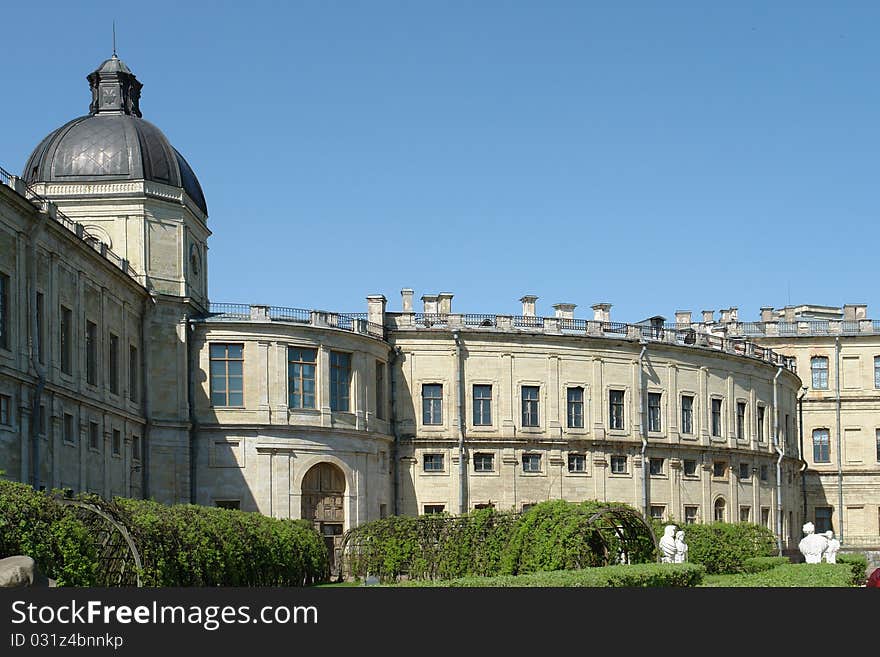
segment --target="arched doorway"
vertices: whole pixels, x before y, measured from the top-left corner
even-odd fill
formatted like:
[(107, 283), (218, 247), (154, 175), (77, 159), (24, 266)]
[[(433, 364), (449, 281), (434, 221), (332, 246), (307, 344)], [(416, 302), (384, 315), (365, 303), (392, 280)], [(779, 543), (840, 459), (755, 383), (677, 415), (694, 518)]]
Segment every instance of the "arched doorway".
[(314, 466), (306, 473), (301, 486), (302, 493), (301, 518), (311, 521), (325, 540), (328, 550), (331, 572), (333, 572), (337, 563), (343, 535), (344, 519), (344, 495), (346, 486), (344, 474), (340, 468), (330, 463), (324, 462)]

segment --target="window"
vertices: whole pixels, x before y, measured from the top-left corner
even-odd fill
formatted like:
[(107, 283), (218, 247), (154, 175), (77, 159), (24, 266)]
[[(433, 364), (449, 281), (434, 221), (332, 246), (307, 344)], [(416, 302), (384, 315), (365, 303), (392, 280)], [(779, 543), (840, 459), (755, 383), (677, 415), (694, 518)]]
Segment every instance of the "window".
[(661, 521), (664, 520), (665, 512), (665, 506), (661, 505), (650, 505), (650, 515), (653, 520)]
[(767, 507), (761, 507), (761, 524), (766, 527), (770, 529), (770, 509)]
[(759, 405), (757, 408), (757, 424), (758, 442), (764, 442), (765, 438), (765, 407)]
[(725, 509), (725, 500), (722, 498), (718, 498), (714, 504), (714, 520), (717, 522), (724, 522), (726, 518)]
[(137, 435), (132, 435), (132, 452), (131, 456), (133, 461), (139, 461), (141, 458), (141, 448), (140, 437)]
[(210, 347), (211, 400), (213, 406), (222, 407), (226, 406), (239, 407), (243, 406), (243, 344), (212, 343)]
[(442, 384), (422, 384), (423, 425), (442, 425)]
[(569, 428), (584, 428), (584, 389), (581, 387), (569, 387), (567, 390), (567, 419)]
[(651, 475), (663, 475), (664, 458), (651, 457), (649, 460), (649, 471)]
[(823, 390), (828, 389), (828, 358), (823, 356), (815, 356), (811, 358), (811, 367), (812, 385), (813, 389), (819, 389)]
[(739, 522), (751, 522), (751, 506), (741, 506), (740, 509)]
[(476, 426), (490, 426), (492, 422), (491, 403), (492, 405), (492, 386), (481, 384), (473, 386), (473, 424)]
[(121, 455), (121, 432), (115, 428), (112, 432), (112, 453), (115, 457)]
[(522, 512), (525, 513), (537, 505), (534, 503), (523, 503), (521, 507)]
[(218, 508), (236, 510), (240, 509), (240, 500), (215, 500), (215, 506)]
[(711, 401), (711, 424), (712, 436), (719, 437), (722, 435), (722, 400), (714, 397)]
[(833, 508), (826, 506), (824, 507), (816, 507), (815, 512), (815, 533), (820, 534), (833, 529), (832, 524), (832, 520)]
[(880, 388), (880, 356), (874, 356), (874, 388)]
[(628, 472), (627, 467), (627, 456), (623, 455), (612, 455), (610, 459), (611, 463), (611, 470), (612, 474), (625, 474)]
[(683, 468), (684, 476), (692, 477), (697, 475), (697, 461), (690, 459), (685, 459), (683, 464)]
[(60, 316), (60, 361), (61, 371), (66, 374), (72, 374), (72, 358), (73, 332), (72, 311), (61, 305)]
[(130, 344), (129, 353), (129, 368), (128, 372), (129, 380), (129, 399), (134, 402), (138, 402), (138, 376), (139, 368), (138, 349), (134, 346)]
[(727, 467), (727, 463), (723, 461), (713, 461), (713, 476), (716, 477), (722, 478), (726, 476)]
[(661, 393), (652, 393), (648, 392), (648, 432), (661, 432)]
[(98, 346), (97, 325), (93, 322), (86, 320), (86, 380), (89, 385), (97, 385), (97, 362)]
[(739, 441), (745, 438), (745, 428), (746, 406), (746, 402), (737, 402), (736, 421), (736, 437)]
[(425, 472), (444, 472), (444, 455), (437, 453), (431, 453), (429, 454), (424, 454), (423, 459), (423, 468)]
[(541, 472), (541, 454), (523, 454), (522, 459), (522, 464), (523, 472)]
[(47, 433), (47, 427), (48, 429), (46, 406), (41, 404), (39, 409), (39, 413), (37, 422), (38, 428), (38, 434), (44, 437)]
[(769, 470), (767, 465), (760, 465), (760, 480), (765, 482), (768, 481), (769, 475)]
[(694, 397), (689, 395), (683, 395), (681, 399), (681, 432), (685, 434), (693, 434), (693, 409)]
[(341, 411), (346, 412), (350, 410), (351, 354), (342, 352), (330, 351), (330, 397), (331, 395), (330, 406), (332, 411)]
[(424, 515), (442, 514), (445, 510), (445, 505), (439, 504), (426, 504), (423, 508)]
[(582, 473), (586, 472), (586, 456), (583, 454), (568, 454), (568, 471), (571, 473)]
[(6, 349), (10, 349), (9, 330), (10, 325), (9, 312), (9, 298), (10, 278), (5, 274), (0, 273), (0, 348)]
[(385, 419), (385, 379), (386, 363), (377, 360), (375, 364), (376, 370), (376, 389), (375, 393), (376, 407), (376, 419)]
[(95, 450), (99, 450), (99, 433), (100, 429), (98, 423), (94, 422), (89, 422), (89, 448)]
[(119, 394), (119, 337), (111, 333), (109, 336), (108, 349), (108, 385), (111, 393), (115, 394)]
[(11, 398), (6, 395), (0, 395), (0, 425), (10, 426), (12, 422), (11, 411)]
[(698, 519), (698, 506), (684, 506), (685, 516), (685, 524), (696, 524)]
[(821, 428), (819, 429), (814, 429), (812, 433), (813, 447), (813, 459), (814, 463), (830, 463), (830, 434), (829, 429)]
[(70, 444), (75, 444), (74, 425), (74, 418), (72, 414), (64, 413), (63, 418), (63, 425), (62, 429), (63, 435), (63, 441)]
[(539, 387), (535, 386), (522, 386), (521, 390), (522, 404), (522, 427), (539, 427)]
[(609, 415), (610, 429), (624, 429), (624, 391), (620, 390), (609, 390)]
[(876, 459), (880, 463), (880, 429), (876, 429), (875, 431)]
[(495, 508), (495, 504), (490, 502), (486, 503), (478, 503), (474, 505), (474, 509), (477, 510), (493, 509)]
[(288, 407), (292, 409), (316, 409), (316, 377), (317, 349), (289, 346), (287, 351), (288, 355)]
[(490, 472), (494, 471), (494, 454), (490, 453), (474, 453), (474, 472)]
[(746, 463), (739, 463), (739, 478), (741, 481), (750, 480), (751, 478), (751, 469), (750, 464)]
[(40, 292), (36, 292), (36, 333), (34, 337), (35, 345), (35, 352), (38, 360), (41, 364), (45, 362), (44, 343), (43, 339), (44, 333), (44, 295)]

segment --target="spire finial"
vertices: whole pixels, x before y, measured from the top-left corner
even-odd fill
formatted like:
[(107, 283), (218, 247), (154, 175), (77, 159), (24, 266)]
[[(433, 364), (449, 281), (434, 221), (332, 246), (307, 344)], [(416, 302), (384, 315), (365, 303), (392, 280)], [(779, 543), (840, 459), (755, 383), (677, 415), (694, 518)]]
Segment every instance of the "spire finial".
[(115, 18), (112, 23), (113, 45), (113, 57), (117, 57), (116, 42), (116, 41)]

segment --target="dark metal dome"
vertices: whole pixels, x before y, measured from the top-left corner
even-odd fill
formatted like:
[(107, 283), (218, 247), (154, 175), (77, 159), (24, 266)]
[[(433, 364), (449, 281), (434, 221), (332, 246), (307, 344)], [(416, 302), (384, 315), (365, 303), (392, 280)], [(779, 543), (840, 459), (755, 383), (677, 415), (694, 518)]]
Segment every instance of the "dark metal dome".
[(91, 114), (74, 119), (51, 133), (39, 143), (28, 160), (22, 177), (28, 182), (100, 182), (126, 180), (148, 180), (182, 188), (198, 208), (207, 214), (206, 202), (200, 185), (191, 167), (156, 126), (140, 117), (139, 103), (141, 84), (125, 64), (114, 55), (88, 76), (92, 92)]

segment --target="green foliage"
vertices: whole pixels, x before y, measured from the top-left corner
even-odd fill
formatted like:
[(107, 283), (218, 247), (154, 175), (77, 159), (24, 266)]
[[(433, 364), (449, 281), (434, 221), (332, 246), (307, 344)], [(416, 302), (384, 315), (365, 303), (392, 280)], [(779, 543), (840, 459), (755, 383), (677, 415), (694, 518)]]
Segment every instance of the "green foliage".
[(442, 587), (694, 587), (701, 583), (705, 570), (701, 565), (687, 563), (681, 564), (650, 564), (616, 565), (575, 570), (568, 570), (545, 572), (541, 571), (515, 575), (501, 575), (493, 577), (467, 577), (448, 580), (412, 580), (398, 584), (398, 586)]
[(773, 556), (769, 557), (755, 557), (744, 559), (742, 567), (742, 572), (747, 573), (756, 573), (768, 570), (784, 564), (791, 563), (787, 557)]
[(838, 563), (849, 565), (852, 572), (852, 582), (854, 586), (859, 586), (864, 585), (867, 579), (867, 559), (864, 554), (854, 553), (838, 553), (836, 559)]
[(815, 564), (795, 564), (789, 563), (780, 565), (774, 568), (755, 573), (742, 573), (723, 575), (707, 575), (704, 579), (703, 586), (714, 587), (852, 587), (852, 571), (849, 564), (829, 564), (825, 563)]
[(709, 524), (689, 524), (684, 527), (686, 542), (689, 548), (688, 555), (689, 561), (703, 564), (708, 574), (743, 572), (745, 560), (756, 557), (774, 556), (777, 551), (776, 536), (766, 527), (751, 523), (730, 523), (716, 522)]

